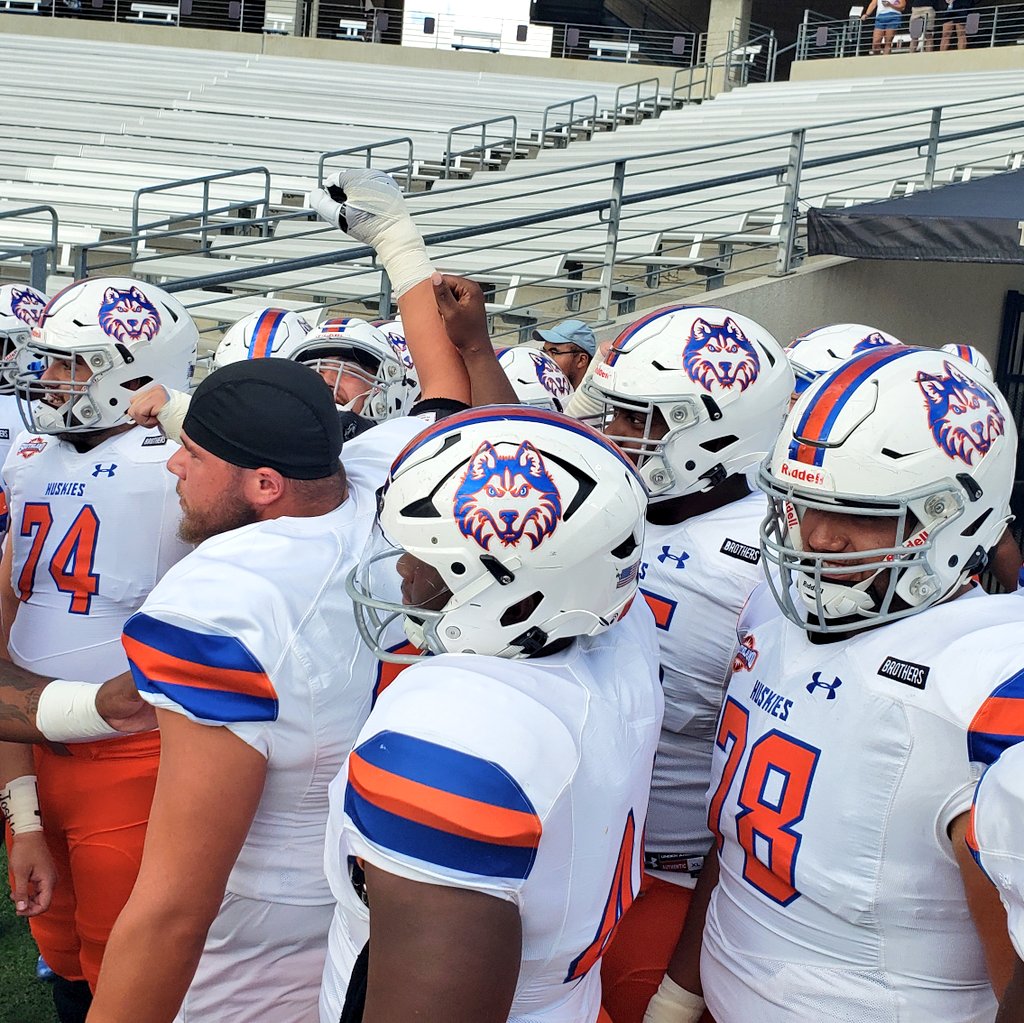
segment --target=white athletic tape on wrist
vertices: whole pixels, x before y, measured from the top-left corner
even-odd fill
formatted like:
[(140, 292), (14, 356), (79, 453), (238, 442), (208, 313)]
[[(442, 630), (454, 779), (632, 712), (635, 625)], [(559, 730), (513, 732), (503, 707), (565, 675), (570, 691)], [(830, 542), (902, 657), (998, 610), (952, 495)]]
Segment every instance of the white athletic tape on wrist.
[(677, 984), (666, 974), (659, 988), (649, 1003), (643, 1019), (643, 1023), (697, 1023), (703, 1014), (706, 1002), (702, 997), (691, 992)]
[(7, 787), (0, 791), (0, 812), (7, 820), (14, 837), (44, 830), (41, 821), (36, 780), (36, 776), (21, 776), (10, 781)]
[(43, 689), (36, 714), (36, 727), (50, 741), (65, 743), (81, 742), (119, 737), (123, 734), (112, 728), (102, 717), (96, 707), (96, 699), (100, 686), (90, 683), (59, 680), (54, 680)]
[(157, 413), (157, 419), (159, 424), (168, 438), (176, 443), (180, 443), (181, 429), (190, 405), (190, 396), (182, 392), (167, 388), (168, 400)]
[(334, 200), (325, 188), (313, 189), (307, 198), (308, 205), (316, 210), (321, 218), (336, 227), (344, 217), (346, 233), (355, 239), (373, 247), (390, 278), (394, 295), (399, 298), (417, 284), (430, 278), (434, 272), (421, 237), (408, 212), (401, 191), (392, 178), (378, 171), (357, 170), (340, 172), (325, 180), (325, 186), (341, 188), (347, 199), (343, 205)]

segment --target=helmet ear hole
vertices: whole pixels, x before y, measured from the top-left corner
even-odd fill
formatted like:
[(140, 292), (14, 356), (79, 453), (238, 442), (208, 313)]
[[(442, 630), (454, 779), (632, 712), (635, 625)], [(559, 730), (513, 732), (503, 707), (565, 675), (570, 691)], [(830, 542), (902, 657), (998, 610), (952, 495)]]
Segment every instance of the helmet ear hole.
[(611, 551), (613, 557), (620, 560), (628, 557), (638, 549), (639, 543), (635, 535), (631, 534)]
[(502, 627), (507, 627), (527, 620), (539, 606), (543, 599), (543, 593), (536, 592), (512, 605), (501, 615), (499, 622)]

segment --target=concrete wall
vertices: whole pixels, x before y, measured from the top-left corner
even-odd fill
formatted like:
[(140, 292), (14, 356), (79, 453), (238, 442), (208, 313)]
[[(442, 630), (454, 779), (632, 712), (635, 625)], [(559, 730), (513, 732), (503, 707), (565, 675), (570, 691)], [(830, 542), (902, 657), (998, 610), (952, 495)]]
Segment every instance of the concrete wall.
[(0, 33), (73, 38), (174, 47), (341, 60), (351, 62), (514, 75), (527, 75), (579, 81), (604, 81), (615, 84), (626, 84), (657, 77), (665, 86), (671, 86), (675, 68), (648, 65), (547, 58), (543, 59), (466, 51), (434, 50), (287, 36), (152, 26), (19, 15), (0, 15)]
[[(833, 259), (820, 259), (788, 276), (729, 287), (707, 294), (706, 303), (750, 316), (765, 326), (784, 344), (807, 330), (832, 323), (861, 322), (888, 331), (906, 342), (935, 347), (951, 342), (972, 343), (995, 364), (1006, 290), (1024, 291), (1024, 266)], [(601, 331), (602, 337), (616, 333)]]
[(900, 75), (912, 75), (1024, 69), (1024, 45), (940, 52), (900, 53), (887, 56), (869, 56), (795, 61), (791, 66), (790, 77), (792, 81), (806, 81)]

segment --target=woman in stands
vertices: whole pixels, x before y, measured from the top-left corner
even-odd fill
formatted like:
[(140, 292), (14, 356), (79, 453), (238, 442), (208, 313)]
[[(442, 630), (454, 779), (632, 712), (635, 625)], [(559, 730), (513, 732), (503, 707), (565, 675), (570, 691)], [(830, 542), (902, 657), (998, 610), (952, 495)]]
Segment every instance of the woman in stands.
[(892, 45), (895, 33), (902, 25), (902, 13), (905, 7), (905, 0), (871, 0), (861, 16), (861, 21), (865, 20), (874, 12), (875, 18), (870, 55), (876, 55), (880, 53), (887, 55), (891, 52)]

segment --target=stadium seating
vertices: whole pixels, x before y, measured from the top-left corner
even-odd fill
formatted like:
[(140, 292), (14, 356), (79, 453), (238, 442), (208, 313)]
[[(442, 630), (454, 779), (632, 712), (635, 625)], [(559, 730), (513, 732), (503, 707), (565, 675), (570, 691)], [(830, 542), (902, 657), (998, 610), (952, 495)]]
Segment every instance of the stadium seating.
[[(204, 302), (213, 326), (265, 296), (290, 308), (337, 306), (376, 309), (381, 284), (368, 259), (307, 269), (286, 266), (265, 277), (248, 275), (277, 261), (329, 255), (353, 246), (300, 211), (323, 152), (404, 138), (410, 141), (377, 151), (373, 165), (397, 169), (413, 150), (411, 172), (421, 190), (410, 199), (425, 234), (494, 225), (480, 237), (439, 242), (433, 248), (443, 269), (475, 275), (491, 288), (490, 312), (521, 332), (605, 294), (622, 312), (669, 274), (699, 288), (721, 285), (726, 272), (764, 273), (781, 235), (784, 188), (776, 172), (787, 163), (791, 131), (806, 127), (805, 158), (818, 160), (927, 137), (928, 108), (946, 103), (945, 132), (1011, 123), (1021, 100), (1013, 71), (754, 85), (603, 134), (564, 148), (545, 147), (539, 137), (545, 107), (591, 92), (601, 112), (614, 108), (617, 88), (604, 83), (438, 71), (425, 78), (417, 69), (5, 35), (6, 78), (13, 97), (0, 117), (13, 142), (0, 160), (0, 212), (35, 203), (54, 205), (60, 216), (60, 271), (71, 274), (80, 246), (130, 234), (137, 189), (232, 170), (239, 176), (140, 195), (134, 224), (174, 220), (171, 236), (154, 229), (145, 240), (91, 254), (88, 267), (126, 270), (161, 283), (188, 282), (231, 270), (244, 279), (189, 290), (189, 301)], [(842, 205), (909, 192), (922, 183), (923, 159), (914, 148), (803, 169), (800, 205)], [(1019, 131), (1009, 130), (940, 148), (936, 182), (1007, 169), (1020, 159)], [(491, 165), (497, 171), (466, 180), (437, 180), (454, 126), (515, 115), (520, 145), (448, 160), (460, 174)], [(613, 278), (604, 271), (609, 227), (597, 210), (578, 211), (551, 222), (524, 224), (515, 221), (609, 198), (614, 162), (627, 157), (625, 196), (689, 186), (690, 193), (657, 196), (623, 207)], [(45, 219), (0, 220), (0, 248), (44, 242), (50, 229)], [(76, 85), (73, 95), (55, 93), (46, 69), (56, 66)], [(478, 126), (452, 138), (452, 151), (480, 143)], [(364, 165), (364, 153), (327, 160), (327, 168)], [(212, 213), (200, 232), (204, 190)], [(256, 166), (270, 173), (269, 191), (260, 173), (240, 173)], [(508, 120), (493, 125), (498, 136), (511, 134)], [(745, 173), (762, 175), (753, 181), (720, 180)], [(764, 138), (750, 141), (752, 124)]]

